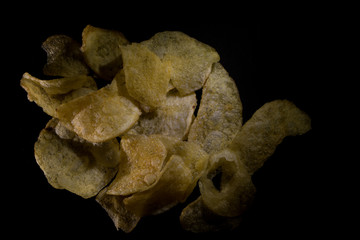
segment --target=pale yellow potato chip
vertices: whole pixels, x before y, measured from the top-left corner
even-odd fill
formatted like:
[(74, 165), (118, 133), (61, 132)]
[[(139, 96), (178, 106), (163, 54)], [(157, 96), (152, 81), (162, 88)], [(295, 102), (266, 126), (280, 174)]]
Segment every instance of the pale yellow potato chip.
[(68, 77), (50, 80), (41, 80), (32, 76), (28, 73), (24, 73), (20, 82), (21, 87), (23, 87), (28, 94), (29, 101), (33, 101), (42, 108), (44, 112), (51, 116), (56, 117), (56, 108), (62, 104), (66, 102), (76, 98), (84, 95), (97, 89), (95, 81), (89, 76), (84, 76)]
[(123, 59), (123, 66), (126, 84), (126, 88), (131, 97), (151, 108), (159, 107), (164, 104), (165, 101), (170, 79), (170, 73), (168, 64), (162, 62), (159, 57), (144, 46), (137, 43), (132, 43), (131, 45), (121, 46), (121, 48)]
[(123, 202), (124, 196), (116, 196), (107, 194), (107, 188), (105, 188), (96, 196), (96, 200), (105, 210), (108, 214), (118, 231), (120, 229), (127, 233), (131, 232), (136, 226), (140, 220), (140, 217), (136, 215), (127, 209), (126, 210), (125, 206)]
[(119, 170), (114, 181), (110, 185), (106, 194), (117, 195), (122, 195), (124, 196), (143, 191), (154, 185), (158, 180), (167, 154), (167, 150), (161, 140), (156, 136), (134, 135), (126, 135), (122, 137), (120, 144), (122, 152), (122, 162), (119, 166)]
[(91, 142), (102, 142), (113, 138), (123, 134), (133, 126), (141, 114), (140, 109), (129, 100), (123, 96), (119, 96), (118, 92), (113, 90), (114, 85), (109, 85), (97, 91), (75, 99), (59, 106), (56, 111), (56, 116), (64, 123), (66, 127), (78, 134), (81, 137)]
[(84, 198), (89, 198), (94, 196), (104, 187), (110, 182), (117, 172), (120, 156), (119, 143), (114, 139), (95, 145), (78, 137), (68, 137), (64, 139), (59, 136), (55, 130), (59, 120), (51, 119), (44, 130), (42, 130), (36, 143), (34, 149), (36, 161), (44, 173), (48, 181), (54, 188), (61, 189), (65, 189), (78, 195)]
[(83, 31), (82, 36), (82, 42), (81, 51), (83, 52), (86, 62), (95, 73), (102, 78), (108, 80), (112, 80), (116, 74), (122, 67), (122, 53), (120, 47), (121, 45), (125, 45), (129, 43), (122, 33), (114, 30), (109, 30), (91, 26), (92, 25), (87, 25)]
[(220, 63), (215, 63), (212, 71), (203, 88), (201, 100), (197, 115), (190, 129), (188, 137), (188, 141), (192, 141), (201, 145), (207, 153), (213, 153), (225, 148), (232, 140), (237, 132), (242, 127), (242, 105), (236, 85), (235, 81), (229, 76), (227, 72)]
[(201, 88), (209, 75), (211, 70), (212, 64), (219, 61), (220, 58), (216, 50), (209, 46), (196, 40), (181, 32), (173, 31), (164, 31), (156, 34), (148, 40), (141, 43), (160, 57), (165, 62), (169, 62), (171, 66), (171, 79), (172, 83), (180, 93), (182, 96), (193, 92)]
[(149, 113), (144, 114), (140, 117), (138, 122), (131, 131), (131, 133), (136, 134), (146, 134), (144, 135), (158, 134), (175, 137), (181, 140), (186, 138), (192, 122), (193, 118), (193, 114), (195, 110), (197, 102), (196, 101), (196, 95), (195, 93), (184, 96), (180, 96), (180, 94), (176, 91), (172, 91), (167, 94), (166, 100), (164, 104), (155, 110)]
[(248, 169), (249, 173), (252, 174), (263, 165), (266, 160), (273, 154), (276, 148), (286, 136), (292, 136), (304, 134), (311, 129), (311, 120), (308, 115), (299, 109), (291, 102), (287, 100), (276, 100), (265, 104), (255, 112), (251, 118), (244, 125), (236, 135), (229, 147), (235, 152), (240, 155), (241, 160)]
[[(228, 149), (226, 149), (212, 155), (209, 160), (209, 166), (207, 171), (201, 178), (199, 182), (199, 186), (203, 202), (206, 206), (206, 207), (219, 216), (232, 217), (240, 216), (248, 207), (252, 202), (255, 192), (255, 188), (252, 182), (251, 177), (246, 168), (237, 155)], [(216, 187), (213, 181), (219, 174), (220, 178), (219, 187)]]
[(54, 35), (47, 38), (45, 42), (42, 44), (42, 48), (46, 51), (47, 55), (47, 62), (43, 69), (45, 75), (55, 76), (70, 77), (81, 75), (88, 75), (90, 72), (88, 67), (85, 63), (82, 52), (80, 50), (80, 44), (71, 38), (65, 35)]

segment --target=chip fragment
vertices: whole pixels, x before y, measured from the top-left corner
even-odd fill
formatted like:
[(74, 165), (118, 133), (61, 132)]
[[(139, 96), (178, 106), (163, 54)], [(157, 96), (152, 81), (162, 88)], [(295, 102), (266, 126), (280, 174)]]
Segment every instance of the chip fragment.
[(172, 83), (180, 93), (182, 96), (193, 92), (201, 88), (209, 75), (211, 70), (212, 64), (221, 60), (215, 49), (181, 32), (175, 31), (165, 31), (156, 34), (148, 40), (141, 43), (152, 51), (161, 58), (163, 62), (168, 62), (171, 66), (171, 79)]
[(240, 155), (241, 160), (247, 168), (250, 174), (252, 174), (263, 165), (266, 160), (273, 154), (276, 148), (286, 136), (292, 136), (304, 134), (311, 129), (311, 120), (308, 115), (295, 106), (296, 105), (287, 100), (276, 100), (265, 104), (254, 113), (250, 120), (247, 121), (237, 134), (230, 145), (229, 148)]
[(117, 31), (99, 28), (89, 25), (84, 28), (82, 35), (82, 42), (81, 51), (83, 52), (86, 62), (95, 73), (102, 78), (106, 80), (112, 80), (116, 74), (122, 67), (122, 53), (120, 47), (121, 45), (125, 45), (129, 43), (122, 33)]
[(65, 35), (53, 35), (48, 38), (43, 42), (42, 47), (47, 53), (47, 62), (43, 69), (44, 75), (54, 76), (71, 77), (81, 75), (88, 75), (90, 71), (88, 67), (85, 63), (83, 55), (80, 49), (80, 44), (71, 38)]
[(57, 119), (52, 119), (41, 132), (34, 148), (36, 161), (44, 173), (48, 181), (54, 188), (61, 189), (65, 189), (78, 195), (84, 198), (89, 198), (94, 196), (104, 187), (108, 184), (115, 175), (118, 169), (120, 154), (118, 142), (114, 139), (95, 145), (78, 137), (69, 137), (65, 139), (61, 138), (56, 132), (56, 128), (59, 123)]
[(242, 105), (236, 85), (235, 81), (230, 76), (220, 63), (215, 63), (209, 77), (206, 82), (203, 89), (199, 110), (189, 132), (188, 140), (193, 141), (201, 145), (207, 153), (213, 153), (225, 148), (232, 140), (237, 132), (242, 127)]

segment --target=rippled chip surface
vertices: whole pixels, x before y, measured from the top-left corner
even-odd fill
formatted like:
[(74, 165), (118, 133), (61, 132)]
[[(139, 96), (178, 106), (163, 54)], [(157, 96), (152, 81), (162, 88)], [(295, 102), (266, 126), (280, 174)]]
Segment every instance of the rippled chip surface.
[(47, 62), (43, 69), (44, 75), (55, 76), (69, 77), (81, 75), (86, 75), (90, 73), (88, 66), (85, 64), (82, 52), (80, 50), (80, 44), (71, 38), (65, 35), (55, 35), (46, 39), (46, 41), (42, 44), (42, 48), (46, 51), (47, 55)]
[(123, 66), (127, 90), (131, 97), (132, 97), (141, 103), (153, 108), (160, 107), (166, 100), (166, 92), (167, 94), (170, 78), (169, 65), (161, 61), (159, 57), (144, 46), (137, 43), (131, 43), (133, 44), (121, 47), (123, 58)]
[(230, 146), (232, 150), (241, 156), (241, 160), (246, 166), (250, 174), (254, 173), (258, 169), (263, 165), (266, 160), (273, 154), (276, 148), (286, 136), (292, 136), (304, 134), (311, 129), (311, 121), (308, 115), (295, 106), (293, 103), (287, 100), (276, 100), (265, 104), (253, 114), (250, 120), (248, 120), (237, 134)]
[(81, 51), (83, 52), (86, 62), (95, 73), (102, 78), (108, 80), (112, 80), (115, 75), (122, 67), (122, 53), (120, 47), (121, 45), (125, 45), (129, 43), (122, 33), (117, 31), (99, 28), (89, 25), (83, 30), (82, 37), (82, 42)]
[[(78, 195), (84, 198), (89, 198), (95, 196), (102, 188), (108, 184), (115, 175), (118, 169), (120, 154), (118, 142), (114, 139), (95, 145), (77, 137), (69, 137), (66, 139), (61, 138), (56, 132), (58, 121), (53, 118), (41, 132), (35, 146), (35, 157), (38, 164), (44, 173), (48, 181), (54, 188), (61, 189), (65, 189)], [(70, 136), (63, 133), (62, 135)]]
[(218, 151), (225, 148), (232, 140), (242, 125), (242, 105), (235, 82), (227, 73), (220, 63), (215, 63), (213, 69), (203, 88), (201, 101), (198, 113), (190, 129), (188, 139), (200, 144), (206, 152), (210, 153)]
[(151, 187), (158, 179), (164, 162), (167, 155), (167, 151), (161, 140), (156, 136), (134, 135), (126, 135), (121, 138), (122, 161), (119, 167), (119, 171), (115, 179), (110, 185), (107, 193), (114, 195), (122, 195), (124, 196), (143, 191)]
[(212, 64), (219, 61), (220, 58), (216, 50), (209, 46), (181, 32), (175, 31), (164, 31), (156, 34), (148, 40), (140, 43), (147, 47), (156, 54), (165, 62), (169, 62), (171, 66), (171, 79), (172, 83), (180, 93), (182, 96), (193, 92), (201, 88), (209, 75), (211, 70)]

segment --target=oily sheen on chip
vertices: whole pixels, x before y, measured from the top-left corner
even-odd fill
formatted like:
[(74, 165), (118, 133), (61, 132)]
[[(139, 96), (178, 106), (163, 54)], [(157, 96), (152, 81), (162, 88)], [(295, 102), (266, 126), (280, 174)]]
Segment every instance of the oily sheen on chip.
[[(34, 147), (35, 159), (50, 185), (58, 189), (65, 189), (83, 198), (95, 198), (112, 220), (116, 228), (127, 233), (135, 229), (138, 223), (144, 216), (160, 214), (180, 203), (188, 203), (179, 215), (180, 223), (184, 230), (195, 232), (226, 231), (237, 227), (243, 221), (243, 216), (255, 197), (256, 188), (252, 181), (252, 176), (274, 152), (285, 137), (306, 134), (311, 128), (311, 121), (308, 115), (287, 100), (275, 100), (264, 104), (246, 123), (242, 122), (242, 104), (236, 83), (221, 64), (219, 55), (214, 48), (178, 31), (166, 31), (157, 33), (152, 37), (141, 42), (130, 42), (121, 32), (88, 25), (83, 30), (81, 44), (66, 35), (54, 35), (46, 39), (42, 45), (47, 54), (47, 60), (42, 72), (53, 79), (44, 81), (25, 72), (19, 84), (27, 93), (28, 100), (37, 104), (51, 119), (40, 133)], [(198, 184), (200, 192), (195, 201), (190, 202), (188, 198)], [(197, 90), (202, 90), (201, 100), (196, 98)], [(100, 83), (108, 83), (99, 89)], [(196, 116), (194, 109), (199, 106)]]

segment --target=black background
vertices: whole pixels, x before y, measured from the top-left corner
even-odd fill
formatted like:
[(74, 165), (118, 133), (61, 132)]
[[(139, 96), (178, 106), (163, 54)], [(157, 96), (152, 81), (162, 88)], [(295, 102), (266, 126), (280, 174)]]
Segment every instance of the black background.
[[(213, 236), (225, 239), (245, 239), (263, 237), (283, 237), (291, 239), (297, 236), (305, 237), (323, 234), (324, 229), (319, 226), (325, 211), (322, 197), (324, 180), (319, 174), (318, 164), (322, 161), (315, 153), (318, 144), (315, 139), (318, 126), (318, 110), (322, 103), (316, 98), (318, 77), (314, 71), (317, 67), (316, 34), (313, 27), (298, 21), (253, 21), (249, 23), (230, 22), (214, 23), (207, 21), (180, 24), (169, 21), (125, 21), (120, 17), (114, 17), (110, 20), (99, 17), (80, 17), (62, 16), (61, 21), (54, 15), (38, 16), (34, 13), (25, 11), (16, 13), (20, 21), (2, 29), (7, 34), (3, 37), (6, 60), (4, 67), (2, 105), (6, 124), (2, 125), (8, 140), (4, 148), (3, 167), (2, 182), (3, 186), (2, 199), (6, 201), (2, 206), (6, 217), (4, 229), (16, 234), (26, 234), (30, 236), (83, 236), (89, 237), (102, 234), (109, 239), (138, 239), (142, 237), (203, 239)], [(182, 209), (187, 203), (181, 204), (162, 215), (144, 217), (130, 235), (117, 231), (107, 213), (92, 199), (84, 199), (64, 190), (58, 190), (51, 187), (34, 159), (33, 146), (40, 132), (50, 118), (34, 103), (30, 103), (25, 92), (18, 84), (24, 71), (38, 77), (42, 77), (42, 68), (46, 61), (46, 54), (41, 48), (42, 42), (49, 36), (56, 34), (66, 34), (81, 43), (81, 31), (87, 24), (121, 31), (131, 42), (139, 42), (147, 39), (159, 31), (170, 30), (181, 31), (215, 48), (221, 57), (220, 61), (237, 84), (243, 105), (244, 123), (248, 120), (254, 112), (266, 102), (277, 99), (287, 99), (292, 101), (301, 109), (308, 113), (312, 119), (312, 130), (304, 135), (285, 139), (261, 169), (253, 175), (253, 181), (257, 189), (254, 203), (245, 216), (242, 225), (230, 232), (202, 234), (194, 234), (182, 230), (178, 218)], [(189, 198), (195, 199), (196, 193)], [(331, 232), (337, 229), (327, 229)]]

